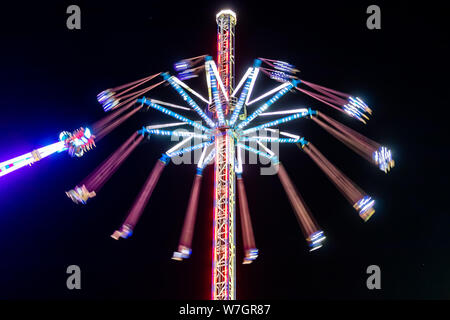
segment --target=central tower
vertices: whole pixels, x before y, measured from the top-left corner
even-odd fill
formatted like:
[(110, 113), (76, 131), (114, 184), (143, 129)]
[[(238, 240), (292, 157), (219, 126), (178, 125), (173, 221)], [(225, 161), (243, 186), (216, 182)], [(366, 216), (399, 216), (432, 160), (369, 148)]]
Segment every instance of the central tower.
[[(235, 12), (229, 10), (221, 10), (216, 16), (216, 20), (218, 28), (217, 31), (217, 62), (219, 74), (229, 97), (233, 93), (235, 78), (235, 26), (237, 21)], [(231, 110), (225, 110), (228, 112)]]
[[(234, 136), (226, 123), (216, 129), (215, 140), (216, 153), (215, 164), (215, 194), (213, 230), (212, 300), (235, 300), (235, 178), (235, 171)], [(234, 104), (230, 97), (234, 88), (235, 51), (234, 47), (236, 16), (232, 10), (222, 10), (215, 16), (218, 27), (217, 38), (218, 43), (217, 48), (218, 52), (217, 61), (219, 75), (226, 92), (220, 92), (220, 99), (224, 116), (234, 109)]]

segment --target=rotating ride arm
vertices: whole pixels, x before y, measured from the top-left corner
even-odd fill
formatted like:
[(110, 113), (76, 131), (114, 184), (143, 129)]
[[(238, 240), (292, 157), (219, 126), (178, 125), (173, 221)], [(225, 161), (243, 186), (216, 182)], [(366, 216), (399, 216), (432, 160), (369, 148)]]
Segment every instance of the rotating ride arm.
[[(182, 82), (173, 76), (171, 76), (167, 73), (164, 73), (163, 76), (165, 80), (169, 82), (169, 83), (182, 97), (189, 104), (193, 110), (197, 112), (200, 116), (211, 128), (215, 128), (215, 123), (208, 117), (198, 105), (185, 91), (180, 84)], [(192, 89), (189, 91), (194, 92)], [(195, 95), (199, 96), (201, 95), (197, 94)], [(183, 85), (186, 86), (187, 88), (187, 85)]]

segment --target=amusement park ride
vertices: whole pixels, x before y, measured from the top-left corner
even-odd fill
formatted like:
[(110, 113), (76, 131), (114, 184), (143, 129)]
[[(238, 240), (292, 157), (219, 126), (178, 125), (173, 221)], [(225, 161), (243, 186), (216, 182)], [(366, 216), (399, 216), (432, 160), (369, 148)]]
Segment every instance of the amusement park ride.
[[(0, 177), (26, 165), (30, 165), (54, 153), (68, 150), (70, 155), (80, 157), (101, 139), (139, 110), (146, 109), (155, 109), (168, 116), (175, 118), (178, 122), (145, 126), (131, 136), (87, 177), (66, 195), (75, 202), (84, 204), (96, 195), (104, 184), (144, 138), (153, 135), (177, 136), (184, 139), (164, 153), (155, 165), (121, 227), (111, 235), (115, 240), (131, 236), (164, 168), (172, 158), (202, 148), (177, 251), (173, 253), (173, 260), (182, 260), (190, 257), (191, 247), (203, 169), (211, 162), (215, 165), (212, 272), (212, 299), (227, 300), (236, 298), (236, 248), (235, 243), (236, 221), (235, 210), (237, 193), (239, 197), (239, 207), (243, 236), (243, 245), (245, 253), (244, 264), (250, 263), (258, 257), (244, 186), (242, 153), (246, 151), (268, 159), (276, 166), (279, 178), (287, 194), (311, 251), (320, 248), (325, 238), (324, 233), (315, 221), (275, 153), (267, 147), (267, 143), (292, 143), (298, 145), (323, 171), (349, 201), (363, 220), (367, 221), (374, 212), (374, 201), (322, 155), (312, 143), (296, 134), (277, 130), (281, 124), (300, 118), (311, 119), (347, 146), (386, 172), (394, 165), (390, 150), (369, 139), (318, 111), (306, 108), (267, 112), (269, 108), (287, 93), (297, 90), (366, 124), (372, 111), (361, 99), (297, 78), (299, 71), (292, 65), (282, 61), (257, 58), (235, 87), (235, 38), (236, 14), (230, 10), (222, 10), (216, 15), (218, 49), (216, 62), (208, 54), (180, 61), (175, 64), (176, 75), (160, 73), (114, 88), (103, 91), (97, 97), (105, 111), (114, 111), (88, 128), (81, 128), (72, 133), (62, 131), (58, 142), (4, 162), (0, 162)], [(169, 85), (186, 101), (187, 107), (153, 99), (143, 95), (164, 83)], [(267, 76), (281, 84), (258, 97), (251, 99), (253, 89), (258, 76)], [(185, 80), (196, 77), (204, 73), (209, 93), (206, 98), (186, 84)], [(178, 113), (172, 109), (196, 112), (204, 122), (197, 122)], [(251, 127), (250, 123), (258, 117), (272, 117), (277, 115), (282, 117)], [(166, 129), (186, 125), (196, 128), (196, 132), (176, 131)], [(138, 89), (157, 77), (163, 78), (158, 83)], [(194, 137), (204, 142), (186, 147)], [(277, 132), (281, 137), (266, 136), (266, 132)], [(253, 142), (258, 148), (250, 147), (247, 142)]]

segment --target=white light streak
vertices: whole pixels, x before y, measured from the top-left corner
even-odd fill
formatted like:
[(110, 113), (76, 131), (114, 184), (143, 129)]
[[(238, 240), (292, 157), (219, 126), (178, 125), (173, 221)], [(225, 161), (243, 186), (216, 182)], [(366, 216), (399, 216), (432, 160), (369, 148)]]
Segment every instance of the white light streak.
[(158, 100), (154, 99), (150, 99), (151, 102), (154, 103), (161, 105), (163, 105), (179, 109), (191, 111), (193, 109), (186, 107), (182, 106), (173, 104), (171, 103), (165, 102)]
[(208, 104), (212, 104), (212, 95), (210, 79), (210, 74), (209, 76), (207, 61), (205, 64), (205, 72), (207, 84), (208, 92), (209, 101)]
[(259, 141), (257, 141), (257, 144), (261, 146), (266, 152), (272, 156), (273, 156), (276, 154)]
[(242, 157), (242, 150), (240, 146), (238, 144), (237, 149), (237, 162), (238, 164), (236, 169), (236, 173), (241, 173), (243, 172)]
[(210, 60), (212, 61), (209, 61), (211, 67), (219, 85), (226, 100), (227, 101), (229, 101), (227, 93), (220, 77), (218, 72), (217, 67), (214, 61)]
[[(286, 132), (284, 132), (280, 131), (279, 134), (285, 136), (296, 139), (300, 139), (301, 137), (297, 135)], [(273, 132), (277, 132), (277, 130), (275, 129), (265, 128), (265, 130)]]
[(245, 103), (247, 106), (251, 95), (255, 82), (259, 72), (259, 67), (254, 70), (254, 75), (250, 84), (249, 90), (247, 96)]
[(308, 109), (306, 108), (299, 108), (301, 109), (296, 109), (286, 110), (270, 112), (262, 113), (261, 112), (260, 116), (264, 116), (277, 115), (284, 114), (301, 113), (308, 113)]
[(27, 153), (25, 154), (17, 157), (0, 163), (0, 168), (12, 163), (17, 162), (21, 160), (25, 160), (25, 159), (33, 157), (31, 153)]
[(215, 154), (216, 150), (214, 146), (213, 148), (206, 158), (204, 160), (203, 164), (203, 168), (205, 167), (215, 159)]
[(186, 84), (177, 78), (175, 77), (173, 77), (173, 80), (190, 92), (199, 98), (206, 103), (208, 103), (210, 102), (194, 90), (191, 88)]
[(150, 130), (153, 129), (157, 129), (169, 127), (180, 126), (188, 124), (184, 122), (178, 122), (176, 123), (170, 123), (166, 124), (152, 125), (146, 126), (146, 129)]
[(246, 72), (236, 87), (231, 95), (231, 97), (235, 97), (234, 96), (238, 91), (248, 77), (252, 71), (253, 68), (251, 66)]
[(205, 146), (203, 150), (200, 158), (198, 164), (198, 168), (201, 168), (202, 166), (203, 160), (206, 154), (206, 152), (209, 146)]
[[(250, 102), (245, 103), (248, 105), (254, 104), (253, 103), (262, 99), (290, 85), (292, 83), (288, 82), (285, 82), (279, 86), (267, 92)], [(250, 96), (249, 94), (248, 98)]]
[(222, 15), (229, 15), (233, 16), (233, 17), (236, 21), (237, 22), (236, 14), (231, 10), (229, 9), (224, 9), (226, 10), (221, 10), (220, 12), (216, 14), (216, 19), (217, 19)]
[(168, 155), (179, 148), (183, 145), (185, 144), (193, 138), (193, 136), (191, 136), (183, 140), (170, 149), (166, 151), (167, 156)]

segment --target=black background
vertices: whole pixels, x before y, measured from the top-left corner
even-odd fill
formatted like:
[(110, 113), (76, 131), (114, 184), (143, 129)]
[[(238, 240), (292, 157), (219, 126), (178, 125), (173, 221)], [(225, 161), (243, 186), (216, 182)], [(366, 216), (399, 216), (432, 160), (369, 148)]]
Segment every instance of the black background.
[[(95, 97), (99, 91), (158, 72), (171, 70), (174, 61), (206, 53), (216, 56), (216, 11), (229, 7), (237, 13), (236, 74), (239, 79), (256, 56), (290, 61), (301, 70), (301, 78), (365, 98), (374, 111), (373, 119), (363, 126), (298, 93), (285, 98), (276, 107), (305, 105), (319, 109), (377, 141), (392, 147), (397, 166), (387, 175), (369, 164), (307, 120), (291, 123), (287, 128), (306, 137), (363, 189), (377, 200), (376, 214), (365, 224), (315, 164), (292, 145), (281, 145), (280, 158), (327, 236), (326, 246), (310, 254), (277, 176), (261, 176), (257, 165), (246, 166), (244, 177), (260, 257), (252, 265), (241, 265), (242, 253), (239, 221), (237, 232), (237, 299), (448, 299), (450, 241), (448, 234), (450, 219), (447, 205), (448, 173), (444, 166), (449, 160), (445, 111), (448, 107), (448, 34), (445, 30), (446, 11), (440, 5), (429, 2), (390, 2), (306, 1), (262, 3), (145, 1), (139, 2), (61, 1), (2, 5), (0, 12), (0, 158), (4, 160), (55, 141), (59, 132), (91, 124), (105, 115)], [(62, 153), (0, 178), (0, 298), (19, 299), (130, 298), (155, 299), (210, 299), (213, 171), (211, 166), (206, 168), (191, 258), (181, 263), (169, 259), (176, 248), (195, 171), (195, 165), (167, 166), (133, 237), (115, 242), (109, 236), (120, 224), (158, 157), (171, 145), (165, 138), (155, 138), (140, 146), (87, 206), (76, 206), (63, 193), (80, 181), (136, 129), (154, 120), (161, 122), (163, 116), (154, 111), (138, 114), (112, 133), (81, 159), (73, 159)], [(72, 264), (80, 265), (82, 272), (82, 291), (66, 289), (66, 267)], [(82, 30), (67, 30), (65, 9), (72, 3), (81, 6)], [(380, 266), (382, 273), (382, 289), (369, 291), (366, 286), (366, 268), (373, 264)], [(368, 30), (366, 8), (371, 4), (379, 4), (382, 15), (382, 30)], [(155, 96), (179, 103), (177, 95), (165, 87)]]

